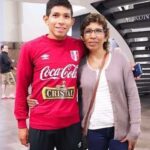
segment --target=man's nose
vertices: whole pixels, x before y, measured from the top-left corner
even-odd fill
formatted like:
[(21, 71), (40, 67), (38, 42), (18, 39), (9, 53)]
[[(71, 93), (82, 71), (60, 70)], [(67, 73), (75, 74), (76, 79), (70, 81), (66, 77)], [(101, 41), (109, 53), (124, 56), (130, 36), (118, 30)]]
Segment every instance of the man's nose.
[(58, 20), (59, 23), (64, 23), (65, 21), (64, 17), (60, 17)]

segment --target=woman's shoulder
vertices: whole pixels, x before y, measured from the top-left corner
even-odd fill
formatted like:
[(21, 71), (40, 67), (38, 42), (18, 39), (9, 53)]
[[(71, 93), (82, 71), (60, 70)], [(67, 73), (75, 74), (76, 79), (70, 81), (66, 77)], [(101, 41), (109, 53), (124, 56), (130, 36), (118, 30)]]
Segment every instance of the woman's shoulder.
[(122, 49), (119, 47), (115, 48), (111, 51), (112, 54), (117, 55), (123, 55)]
[(121, 48), (117, 47), (119, 48), (114, 48), (112, 52), (111, 50), (112, 58), (117, 61), (118, 59), (118, 61), (122, 61), (125, 62), (123, 61), (127, 62), (128, 60), (127, 61), (127, 56), (125, 56), (125, 55)]

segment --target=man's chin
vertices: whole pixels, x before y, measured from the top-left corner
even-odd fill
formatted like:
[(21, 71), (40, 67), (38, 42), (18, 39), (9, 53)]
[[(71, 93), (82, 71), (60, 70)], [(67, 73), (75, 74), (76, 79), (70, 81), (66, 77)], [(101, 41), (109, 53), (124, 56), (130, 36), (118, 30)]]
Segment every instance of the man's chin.
[(66, 35), (62, 34), (64, 35), (57, 35), (57, 39), (62, 40), (68, 35), (64, 34)]

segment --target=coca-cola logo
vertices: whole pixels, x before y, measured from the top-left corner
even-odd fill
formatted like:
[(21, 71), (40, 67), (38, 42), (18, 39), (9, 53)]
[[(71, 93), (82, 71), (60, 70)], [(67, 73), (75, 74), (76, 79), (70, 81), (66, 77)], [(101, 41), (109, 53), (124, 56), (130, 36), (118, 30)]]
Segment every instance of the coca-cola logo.
[(41, 70), (40, 77), (41, 80), (56, 79), (63, 78), (61, 79), (68, 78), (77, 78), (77, 73), (78, 65), (70, 64), (69, 64), (63, 68), (50, 68), (50, 66), (46, 66)]

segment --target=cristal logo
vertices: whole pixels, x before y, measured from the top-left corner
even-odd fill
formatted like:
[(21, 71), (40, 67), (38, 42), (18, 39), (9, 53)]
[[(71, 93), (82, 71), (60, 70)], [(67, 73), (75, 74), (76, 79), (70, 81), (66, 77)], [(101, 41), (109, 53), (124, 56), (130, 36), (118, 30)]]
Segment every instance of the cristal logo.
[(63, 68), (50, 68), (50, 66), (47, 66), (42, 69), (40, 75), (40, 79), (43, 80), (53, 79), (66, 78), (77, 78), (77, 73), (78, 65), (70, 64), (69, 64)]

